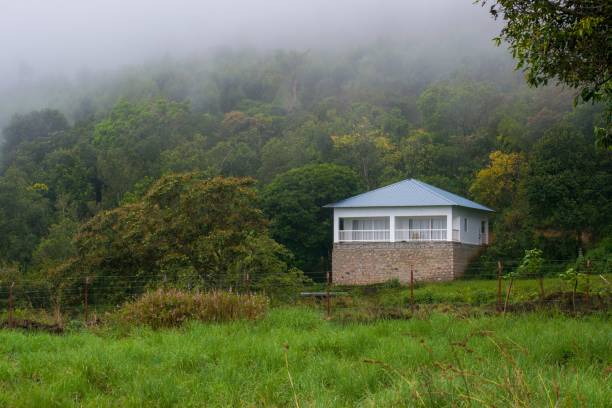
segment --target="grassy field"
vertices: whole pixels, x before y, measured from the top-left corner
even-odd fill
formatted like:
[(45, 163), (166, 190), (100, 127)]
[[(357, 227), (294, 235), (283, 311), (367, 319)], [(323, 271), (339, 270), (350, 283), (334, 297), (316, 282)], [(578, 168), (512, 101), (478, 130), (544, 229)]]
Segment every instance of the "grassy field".
[(61, 335), (0, 331), (0, 407), (92, 406), (301, 406), (497, 406), (569, 406), (602, 407), (611, 405), (612, 331), (607, 315), (599, 314), (576, 318), (560, 315), (527, 314), (460, 318), (454, 315), (434, 314), (425, 319), (390, 320), (361, 324), (323, 319), (320, 311), (304, 307), (273, 308), (265, 319), (259, 321), (216, 324), (191, 323), (181, 329), (166, 330), (102, 328), (88, 331), (76, 331)]

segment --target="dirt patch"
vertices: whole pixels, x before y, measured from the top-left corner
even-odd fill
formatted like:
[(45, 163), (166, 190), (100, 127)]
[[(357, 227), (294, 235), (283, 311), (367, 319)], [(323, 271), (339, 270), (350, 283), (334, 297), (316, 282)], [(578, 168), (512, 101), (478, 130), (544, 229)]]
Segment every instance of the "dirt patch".
[(51, 333), (56, 334), (60, 334), (64, 332), (64, 330), (62, 326), (55, 324), (49, 324), (31, 320), (25, 319), (19, 320), (14, 320), (10, 326), (8, 321), (4, 321), (0, 322), (0, 329), (17, 329), (29, 331), (39, 331)]

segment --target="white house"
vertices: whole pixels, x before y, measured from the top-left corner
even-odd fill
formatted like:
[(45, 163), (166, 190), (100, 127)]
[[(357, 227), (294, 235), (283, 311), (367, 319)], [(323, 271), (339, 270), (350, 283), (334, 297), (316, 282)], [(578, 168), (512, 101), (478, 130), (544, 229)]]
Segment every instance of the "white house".
[(391, 279), (408, 280), (410, 268), (414, 270), (415, 278), (421, 280), (449, 280), (462, 275), (469, 261), (489, 240), (489, 223), (488, 216), (493, 210), (480, 204), (417, 180), (409, 179), (374, 190), (325, 206), (333, 209), (334, 247), (332, 258), (332, 275), (335, 282), (343, 284), (366, 284), (380, 282)]

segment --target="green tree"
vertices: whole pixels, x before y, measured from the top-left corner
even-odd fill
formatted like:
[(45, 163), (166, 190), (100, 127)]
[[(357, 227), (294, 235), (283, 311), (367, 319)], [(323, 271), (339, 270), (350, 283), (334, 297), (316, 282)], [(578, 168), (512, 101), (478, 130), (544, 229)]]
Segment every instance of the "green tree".
[(40, 270), (51, 269), (70, 259), (76, 255), (76, 249), (73, 240), (76, 234), (78, 227), (78, 223), (68, 217), (63, 217), (56, 223), (50, 226), (48, 233), (40, 242), (33, 253), (33, 267)]
[(30, 263), (33, 250), (38, 244), (41, 237), (45, 234), (52, 219), (51, 208), (47, 195), (48, 187), (43, 184), (30, 184), (13, 168), (9, 168), (4, 176), (0, 177), (0, 259), (11, 262), (17, 262), (24, 266)]
[(529, 172), (524, 181), (530, 216), (536, 226), (541, 229), (550, 229), (570, 234), (579, 240), (583, 233), (591, 234), (600, 232), (610, 225), (612, 210), (612, 160), (611, 153), (607, 151), (597, 151), (593, 145), (586, 143), (587, 138), (572, 128), (563, 126), (551, 130), (536, 146), (530, 158)]
[(109, 275), (115, 280), (125, 283), (125, 288), (116, 290), (118, 294), (137, 289), (133, 282), (160, 281), (164, 275), (170, 281), (179, 281), (186, 276), (205, 287), (220, 285), (235, 285), (242, 281), (247, 271), (260, 276), (288, 271), (286, 261), (291, 256), (284, 248), (269, 237), (263, 213), (256, 207), (257, 197), (251, 179), (223, 178), (204, 179), (196, 173), (168, 174), (153, 184), (141, 200), (99, 213), (82, 227), (76, 237), (77, 256), (67, 271), (91, 274), (100, 285)]
[(328, 259), (333, 242), (332, 229), (332, 213), (323, 206), (358, 193), (364, 188), (360, 179), (350, 168), (332, 164), (314, 164), (291, 170), (278, 176), (263, 191), (262, 198), (264, 211), (271, 219), (270, 231), (273, 237), (292, 251), (295, 256), (296, 265), (306, 271), (320, 271), (328, 266)]
[(517, 59), (517, 68), (524, 69), (528, 83), (534, 86), (546, 85), (550, 80), (556, 80), (571, 87), (580, 89), (583, 101), (603, 101), (607, 104), (606, 127), (599, 130), (600, 142), (606, 146), (612, 146), (612, 47), (610, 43), (610, 28), (612, 24), (612, 2), (596, 0), (561, 0), (553, 1), (531, 0), (483, 0), (482, 4), (491, 4), (490, 13), (496, 18), (501, 17), (504, 23), (500, 36), (495, 39), (498, 45), (503, 41), (509, 42), (513, 57)]
[(173, 148), (187, 139), (193, 131), (188, 103), (173, 102), (163, 99), (134, 104), (124, 101), (119, 102), (105, 119), (96, 124), (93, 133), (93, 143), (99, 151), (97, 166), (97, 173), (104, 187), (103, 203), (108, 207), (115, 205), (121, 200), (122, 196), (133, 187), (134, 183), (146, 176), (157, 177), (161, 174), (162, 163), (160, 158), (163, 151)]
[(46, 110), (34, 111), (24, 115), (15, 115), (7, 126), (3, 130), (4, 141), (2, 145), (2, 157), (3, 169), (9, 166), (14, 158), (15, 151), (21, 143), (34, 141), (42, 138), (46, 138), (58, 132), (61, 132), (69, 129), (69, 125), (67, 120), (63, 114), (57, 110), (45, 109)]
[(475, 133), (479, 129), (487, 125), (491, 114), (496, 106), (497, 102), (496, 95), (492, 86), (487, 83), (471, 81), (441, 81), (430, 86), (419, 96), (418, 106), (423, 118), (423, 123), (426, 129), (442, 135), (451, 136), (458, 136), (461, 143), (467, 143), (467, 137)]
[(338, 135), (332, 136), (333, 142), (341, 161), (345, 164), (355, 166), (368, 189), (376, 187), (381, 180), (385, 170), (392, 168), (397, 163), (399, 156), (397, 152), (397, 148), (386, 134), (379, 129), (371, 125), (370, 121), (366, 118), (362, 118), (357, 124), (350, 134)]

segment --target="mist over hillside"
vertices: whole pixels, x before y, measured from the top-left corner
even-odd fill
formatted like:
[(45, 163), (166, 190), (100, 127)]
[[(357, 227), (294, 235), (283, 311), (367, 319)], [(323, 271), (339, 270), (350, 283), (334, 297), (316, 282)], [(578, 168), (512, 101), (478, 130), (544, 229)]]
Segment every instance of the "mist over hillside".
[(34, 0), (26, 0), (5, 5), (0, 17), (0, 35), (3, 51), (0, 57), (0, 126), (4, 125), (12, 114), (47, 107), (59, 108), (75, 120), (83, 101), (94, 101), (101, 108), (108, 108), (120, 97), (140, 97), (129, 92), (141, 82), (159, 82), (159, 77), (182, 77), (189, 91), (174, 93), (157, 84), (155, 91), (173, 98), (188, 98), (203, 107), (212, 103), (206, 95), (217, 91), (210, 85), (213, 72), (221, 72), (236, 58), (248, 61), (244, 69), (259, 70), (282, 51), (308, 54), (302, 63), (306, 72), (315, 63), (320, 76), (339, 75), (333, 70), (340, 65), (350, 66), (349, 81), (370, 81), (373, 87), (382, 76), (387, 81), (396, 81), (411, 87), (422, 88), (429, 82), (462, 72), (506, 83), (519, 77), (511, 71), (511, 61), (504, 49), (494, 47), (491, 40), (498, 26), (482, 8), (474, 6), (470, 0), (459, 1), (437, 0), (424, 2), (391, 0), (289, 1), (274, 0), (260, 1), (239, 0), (231, 2), (183, 0), (173, 2), (139, 0), (127, 2), (116, 0), (83, 2), (67, 0), (52, 3)]

